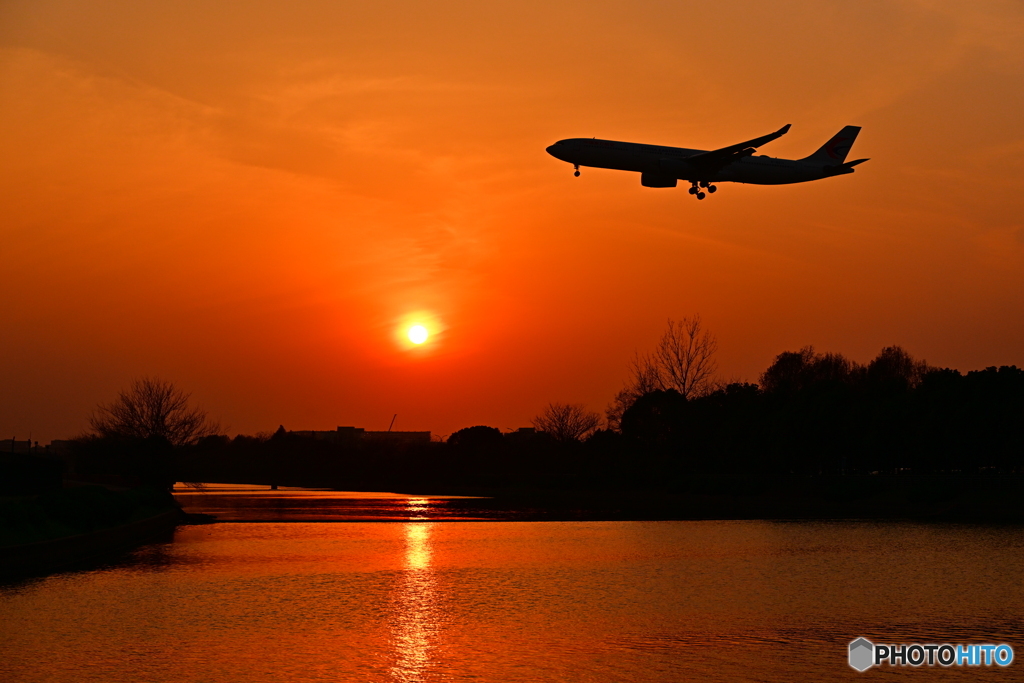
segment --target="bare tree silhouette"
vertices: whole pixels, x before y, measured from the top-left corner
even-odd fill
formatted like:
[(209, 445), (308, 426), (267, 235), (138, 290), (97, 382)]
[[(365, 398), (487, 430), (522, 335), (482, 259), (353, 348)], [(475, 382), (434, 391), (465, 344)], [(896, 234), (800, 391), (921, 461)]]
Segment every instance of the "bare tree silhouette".
[(687, 398), (705, 395), (714, 389), (713, 379), (717, 366), (713, 358), (717, 348), (717, 340), (711, 333), (703, 328), (700, 316), (696, 314), (678, 321), (669, 320), (667, 329), (654, 353), (655, 360), (665, 389), (674, 389)]
[(219, 428), (218, 424), (209, 420), (205, 410), (189, 405), (190, 394), (177, 389), (172, 383), (147, 377), (133, 381), (129, 388), (120, 392), (116, 401), (98, 406), (89, 420), (90, 426), (101, 437), (149, 439), (155, 437), (164, 439), (174, 447), (194, 444), (204, 437), (216, 434)]
[(532, 422), (538, 431), (546, 432), (557, 441), (564, 443), (583, 440), (597, 429), (600, 424), (600, 417), (597, 413), (587, 410), (583, 404), (573, 404), (551, 403), (542, 414), (534, 418)]
[(667, 327), (653, 353), (643, 354), (635, 353), (629, 367), (630, 375), (625, 387), (618, 393), (605, 412), (609, 428), (618, 430), (624, 412), (640, 397), (655, 390), (673, 389), (686, 398), (693, 398), (709, 394), (716, 388), (715, 375), (717, 365), (713, 357), (717, 350), (717, 339), (703, 327), (701, 316), (697, 314), (677, 321), (669, 318)]
[(618, 430), (621, 426), (621, 419), (626, 410), (631, 406), (642, 396), (653, 391), (660, 390), (664, 387), (660, 372), (652, 355), (635, 352), (629, 364), (629, 379), (624, 387), (616, 395), (606, 410), (606, 421), (609, 429)]

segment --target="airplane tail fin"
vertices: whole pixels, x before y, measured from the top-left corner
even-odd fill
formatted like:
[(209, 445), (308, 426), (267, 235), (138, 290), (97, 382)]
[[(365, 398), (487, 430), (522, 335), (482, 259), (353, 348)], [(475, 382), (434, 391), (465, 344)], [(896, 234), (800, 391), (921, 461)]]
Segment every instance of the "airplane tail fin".
[(801, 161), (808, 162), (821, 162), (829, 164), (843, 164), (861, 128), (857, 126), (846, 126), (815, 152)]

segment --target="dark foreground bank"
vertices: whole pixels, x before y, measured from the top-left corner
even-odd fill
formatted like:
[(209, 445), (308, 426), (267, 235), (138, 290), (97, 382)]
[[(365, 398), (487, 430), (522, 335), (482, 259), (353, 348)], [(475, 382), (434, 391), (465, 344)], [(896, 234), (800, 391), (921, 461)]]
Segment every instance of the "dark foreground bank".
[(120, 491), (89, 485), (50, 491), (41, 495), (7, 499), (0, 503), (0, 576), (5, 578), (54, 570), (99, 560), (171, 532), (184, 519), (184, 514), (175, 500), (168, 492), (150, 488), (142, 488)]

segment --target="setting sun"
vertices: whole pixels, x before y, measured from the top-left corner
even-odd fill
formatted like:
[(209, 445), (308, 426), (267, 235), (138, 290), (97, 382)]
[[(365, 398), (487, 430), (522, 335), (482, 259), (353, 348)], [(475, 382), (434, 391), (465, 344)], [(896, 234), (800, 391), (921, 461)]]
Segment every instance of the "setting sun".
[[(420, 357), (429, 348), (438, 346), (442, 341), (447, 325), (437, 313), (428, 309), (421, 308), (408, 311), (394, 319), (393, 334), (400, 350), (421, 349), (415, 354)], [(438, 349), (434, 348), (431, 353)]]
[(425, 327), (421, 325), (414, 325), (408, 329), (408, 337), (411, 342), (415, 344), (422, 344), (427, 340), (429, 333)]

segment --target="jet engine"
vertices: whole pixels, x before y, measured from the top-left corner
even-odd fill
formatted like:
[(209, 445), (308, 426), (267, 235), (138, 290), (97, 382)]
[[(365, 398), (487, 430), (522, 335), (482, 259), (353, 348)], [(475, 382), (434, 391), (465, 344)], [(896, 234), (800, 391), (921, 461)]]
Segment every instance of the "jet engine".
[(677, 186), (678, 179), (672, 176), (649, 173), (641, 173), (641, 182), (642, 186), (654, 188), (672, 188)]

